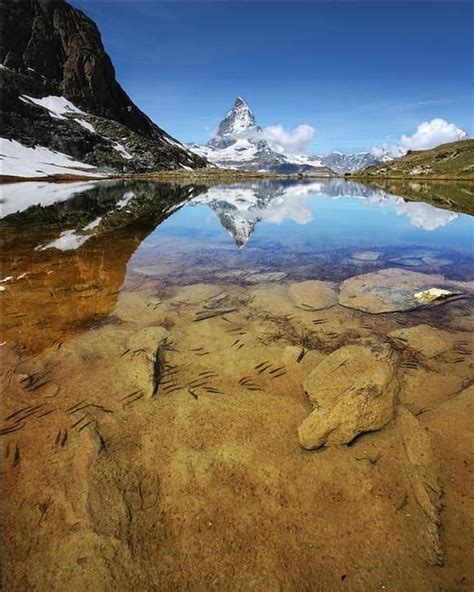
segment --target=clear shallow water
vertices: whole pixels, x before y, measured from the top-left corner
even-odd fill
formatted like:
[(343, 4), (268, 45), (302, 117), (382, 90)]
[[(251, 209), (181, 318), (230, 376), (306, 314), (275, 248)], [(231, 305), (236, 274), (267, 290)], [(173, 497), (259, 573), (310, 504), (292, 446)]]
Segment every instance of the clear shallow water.
[[(472, 251), (472, 218), (466, 215), (438, 209), (428, 204), (417, 202), (406, 203), (395, 200), (377, 201), (351, 196), (332, 197), (319, 192), (310, 192), (303, 200), (296, 200), (293, 204), (291, 196), (286, 197), (284, 203), (273, 204), (270, 199), (268, 205), (248, 211), (231, 208), (225, 201), (211, 204), (211, 211), (208, 204), (188, 206), (163, 223), (149, 239), (155, 242), (168, 237), (185, 237), (207, 241), (206, 247), (212, 244), (223, 246), (229, 244), (229, 234), (238, 242), (240, 227), (248, 220), (248, 231), (243, 233), (246, 248), (264, 248), (268, 245), (269, 251), (276, 246), (296, 249), (313, 248), (317, 250), (327, 250), (337, 248), (403, 247), (413, 245), (429, 248), (454, 249), (469, 255)], [(218, 216), (226, 216), (229, 221), (227, 229)]]
[[(20, 585), (66, 589), (73, 574), (82, 590), (86, 573), (92, 588), (117, 589), (314, 589), (321, 585), (336, 590), (344, 577), (355, 591), (399, 583), (403, 589), (441, 589), (436, 571), (441, 553), (447, 548), (443, 590), (460, 577), (459, 557), (471, 540), (465, 528), (469, 472), (473, 462), (469, 420), (472, 403), (465, 386), (472, 384), (472, 217), (336, 180), (328, 183), (260, 183), (206, 188), (149, 183), (111, 183), (53, 186), (30, 184), (4, 187), (5, 215), (2, 224), (2, 405), (0, 421), (5, 499), (6, 567), (14, 566), (24, 556)], [(374, 431), (354, 438), (351, 445), (309, 452), (299, 430), (313, 414), (305, 382), (314, 373), (345, 396), (344, 374), (368, 382), (380, 363), (367, 350), (384, 354), (389, 387), (383, 391), (389, 423), (358, 427)], [(455, 290), (457, 296), (436, 306), (418, 306), (413, 294), (432, 286)], [(358, 410), (346, 409), (343, 400), (324, 414), (333, 422), (355, 419)], [(445, 497), (439, 515), (438, 473), (426, 480), (437, 463)], [(339, 369), (349, 346), (356, 370)], [(363, 407), (374, 403), (364, 388)], [(15, 215), (15, 196), (25, 207)], [(393, 402), (392, 377), (400, 387)], [(426, 435), (433, 434), (433, 451)]]
[[(23, 340), (27, 332), (48, 333), (48, 322), (35, 322), (35, 330), (21, 320), (30, 315), (41, 318), (41, 306), (47, 307), (53, 325), (79, 327), (112, 313), (120, 290), (134, 290), (144, 282), (156, 281), (167, 286), (218, 282), (240, 284), (276, 283), (316, 279), (340, 282), (355, 275), (395, 267), (430, 274), (441, 274), (450, 279), (464, 281), (472, 279), (473, 237), (473, 219), (470, 215), (439, 208), (425, 202), (405, 201), (402, 197), (341, 180), (300, 182), (290, 181), (267, 181), (206, 187), (187, 185), (176, 186), (147, 182), (112, 182), (53, 185), (38, 182), (3, 186), (3, 272), (2, 293), (6, 306), (6, 326), (24, 327)], [(61, 292), (61, 300), (50, 297)]]

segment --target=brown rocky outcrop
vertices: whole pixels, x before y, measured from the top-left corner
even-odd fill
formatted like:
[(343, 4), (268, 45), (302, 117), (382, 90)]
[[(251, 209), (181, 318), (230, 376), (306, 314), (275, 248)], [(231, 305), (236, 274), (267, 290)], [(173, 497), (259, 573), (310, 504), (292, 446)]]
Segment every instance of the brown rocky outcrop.
[[(160, 128), (135, 105), (116, 79), (113, 64), (103, 45), (99, 31), (95, 23), (82, 12), (63, 1), (34, 0), (14, 1), (0, 2), (0, 51), (2, 86), (2, 136), (29, 146), (39, 145), (62, 152), (90, 164), (133, 172), (205, 166), (206, 160), (194, 154)], [(95, 131), (80, 126), (70, 114), (60, 119), (51, 117), (48, 111), (40, 106), (20, 100), (21, 94), (37, 98), (49, 96), (63, 97), (85, 112), (87, 121)], [(132, 158), (125, 157), (113, 146), (120, 143)]]

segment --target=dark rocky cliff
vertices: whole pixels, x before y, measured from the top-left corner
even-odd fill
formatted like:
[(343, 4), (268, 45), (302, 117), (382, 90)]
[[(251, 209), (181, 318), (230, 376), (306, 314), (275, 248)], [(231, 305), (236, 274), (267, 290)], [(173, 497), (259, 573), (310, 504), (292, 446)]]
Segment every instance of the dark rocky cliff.
[[(35, 0), (0, 0), (1, 27), (0, 32), (0, 49), (2, 88), (2, 136), (10, 139), (14, 139), (28, 146), (41, 145), (67, 154), (89, 164), (133, 172), (205, 166), (207, 161), (188, 150), (154, 123), (132, 101), (116, 80), (114, 67), (103, 46), (98, 28), (85, 14), (63, 1)], [(45, 108), (20, 99), (22, 95), (37, 98), (52, 96), (64, 97), (86, 114), (80, 118), (89, 124), (89, 129), (77, 123), (77, 114), (67, 113), (63, 119), (54, 118)], [(125, 158), (114, 146), (120, 144), (132, 157)]]

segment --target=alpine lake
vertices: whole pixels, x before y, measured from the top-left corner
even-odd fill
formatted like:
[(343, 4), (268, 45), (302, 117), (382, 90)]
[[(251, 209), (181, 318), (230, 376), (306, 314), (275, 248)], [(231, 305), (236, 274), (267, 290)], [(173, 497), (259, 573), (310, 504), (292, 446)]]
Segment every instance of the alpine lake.
[(4, 578), (7, 589), (21, 591), (241, 591), (466, 591), (474, 589), (474, 564), (468, 551), (474, 541), (474, 394), (472, 369), (474, 184), (412, 182), (393, 191), (339, 179), (281, 180), (205, 185), (143, 181), (95, 181), (63, 184), (31, 182), (2, 185), (2, 397), (1, 420)]

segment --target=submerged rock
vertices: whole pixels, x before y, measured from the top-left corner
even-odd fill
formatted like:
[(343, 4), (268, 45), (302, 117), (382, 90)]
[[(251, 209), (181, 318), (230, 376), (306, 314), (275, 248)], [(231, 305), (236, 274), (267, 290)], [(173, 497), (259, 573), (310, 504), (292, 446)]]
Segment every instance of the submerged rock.
[(289, 286), (288, 291), (290, 298), (296, 306), (310, 310), (319, 310), (331, 307), (337, 304), (337, 294), (335, 284), (328, 282), (313, 280), (295, 283)]
[(422, 530), (420, 534), (424, 539), (423, 552), (426, 560), (433, 565), (441, 564), (442, 558), (442, 551), (438, 531), (440, 523), (439, 513), (441, 508), (441, 486), (438, 479), (439, 467), (433, 452), (429, 434), (412, 413), (405, 408), (401, 408), (398, 414), (397, 423), (402, 436), (402, 440), (408, 462), (405, 465), (405, 472), (409, 482), (412, 494), (417, 504), (424, 514), (425, 518)]
[(388, 336), (404, 343), (410, 349), (420, 353), (427, 358), (432, 358), (448, 350), (451, 344), (451, 336), (448, 332), (438, 330), (426, 324), (422, 324), (413, 327), (401, 329), (391, 332)]
[(453, 264), (453, 261), (448, 259), (435, 257), (427, 256), (422, 258), (422, 261), (427, 265), (429, 265), (437, 267), (447, 266)]
[(303, 386), (315, 409), (304, 421), (298, 429), (300, 444), (307, 449), (316, 449), (324, 445), (349, 444), (355, 437), (364, 432), (379, 430), (389, 422), (392, 416), (397, 383), (394, 374), (394, 369), (390, 356), (391, 350), (386, 344), (372, 343), (368, 345), (353, 345), (342, 347), (331, 354), (320, 363), (306, 379)]
[(278, 282), (286, 278), (288, 275), (284, 272), (262, 272), (260, 273), (255, 273), (245, 277), (245, 282), (250, 284), (254, 284), (272, 282)]
[(151, 327), (146, 327), (133, 332), (128, 339), (127, 344), (131, 352), (144, 352), (150, 359), (154, 359), (154, 355), (157, 347), (160, 343), (165, 342), (168, 336), (168, 332), (163, 327), (157, 326), (149, 326)]
[(46, 399), (53, 398), (55, 398), (59, 393), (60, 389), (59, 385), (53, 382), (48, 382), (45, 386), (41, 388), (37, 391), (39, 396)]
[(163, 301), (162, 298), (155, 296), (153, 296), (149, 298), (148, 303), (151, 306), (156, 306), (160, 305)]
[(244, 282), (248, 284), (254, 284), (274, 282), (279, 282), (287, 277), (287, 273), (276, 271), (267, 271), (259, 269), (232, 269), (230, 270), (217, 272), (213, 275), (220, 279), (234, 281)]
[(344, 306), (373, 314), (408, 310), (416, 308), (422, 304), (431, 302), (421, 301), (415, 296), (429, 289), (436, 283), (443, 284), (447, 283), (443, 275), (435, 274), (426, 274), (398, 268), (390, 268), (352, 277), (344, 281), (340, 286), (339, 303)]
[(132, 333), (127, 342), (128, 352), (133, 363), (133, 370), (135, 374), (137, 386), (148, 392), (153, 396), (157, 393), (162, 376), (164, 372), (164, 359), (165, 347), (169, 334), (165, 328), (158, 326), (146, 327)]
[(391, 262), (396, 264), (398, 265), (402, 265), (406, 267), (418, 267), (423, 266), (423, 262), (421, 259), (413, 257), (405, 257), (407, 258), (402, 258), (392, 259)]
[(373, 251), (359, 251), (354, 253), (353, 252), (352, 258), (359, 261), (375, 262), (379, 259), (381, 254), (379, 252)]

